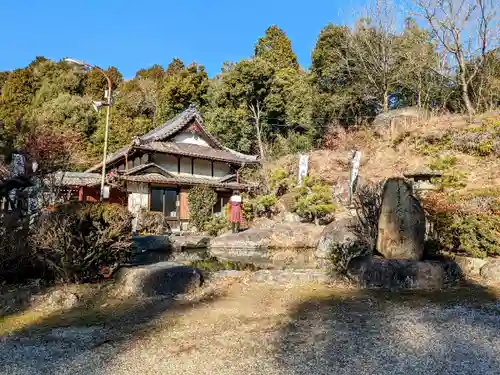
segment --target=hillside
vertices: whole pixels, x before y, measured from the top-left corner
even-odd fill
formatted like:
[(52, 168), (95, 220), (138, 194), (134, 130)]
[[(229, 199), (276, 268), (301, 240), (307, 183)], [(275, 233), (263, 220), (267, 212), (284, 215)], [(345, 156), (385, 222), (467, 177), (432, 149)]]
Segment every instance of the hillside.
[[(419, 122), (405, 129), (397, 131), (391, 135), (388, 129), (385, 134), (377, 134), (371, 129), (363, 129), (351, 132), (338, 131), (335, 135), (335, 140), (329, 142), (331, 147), (310, 152), (309, 173), (312, 177), (317, 177), (333, 185), (346, 184), (349, 176), (349, 161), (351, 150), (358, 149), (362, 154), (360, 173), (360, 181), (378, 181), (389, 177), (400, 176), (407, 172), (436, 169), (445, 173), (445, 187), (454, 190), (466, 190), (498, 186), (500, 185), (500, 115), (496, 113), (488, 113), (477, 118), (472, 125), (459, 115), (442, 116)], [(295, 176), (298, 168), (298, 159), (296, 155), (289, 155), (269, 163), (269, 169), (280, 165)]]

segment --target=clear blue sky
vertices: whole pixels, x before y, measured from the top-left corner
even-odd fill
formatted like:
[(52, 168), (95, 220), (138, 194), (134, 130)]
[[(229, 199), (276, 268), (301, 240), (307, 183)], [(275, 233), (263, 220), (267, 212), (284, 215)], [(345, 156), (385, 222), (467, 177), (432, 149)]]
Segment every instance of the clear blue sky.
[(276, 24), (286, 31), (302, 66), (308, 68), (310, 61), (310, 54), (321, 28), (330, 22), (344, 24), (349, 22), (345, 14), (352, 14), (353, 4), (364, 1), (318, 0), (301, 1), (295, 0), (256, 0), (252, 1), (196, 0), (142, 0), (0, 0), (0, 71), (23, 67), (28, 64), (38, 55), (57, 60), (67, 56), (83, 60), (104, 67), (115, 65), (126, 78), (132, 78), (137, 70), (156, 64), (167, 65), (173, 57), (180, 57), (186, 64), (195, 61), (204, 65), (211, 76), (219, 73), (223, 61), (234, 61), (251, 56), (255, 42), (268, 26)]

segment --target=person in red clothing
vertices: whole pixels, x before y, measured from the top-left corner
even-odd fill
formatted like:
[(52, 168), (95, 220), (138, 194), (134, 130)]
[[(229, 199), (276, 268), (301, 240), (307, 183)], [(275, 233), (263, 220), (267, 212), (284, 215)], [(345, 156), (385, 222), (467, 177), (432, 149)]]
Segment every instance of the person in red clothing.
[(231, 197), (229, 202), (230, 204), (230, 219), (233, 233), (238, 233), (240, 229), (241, 221), (241, 213), (242, 199), (238, 191), (234, 191), (232, 196)]

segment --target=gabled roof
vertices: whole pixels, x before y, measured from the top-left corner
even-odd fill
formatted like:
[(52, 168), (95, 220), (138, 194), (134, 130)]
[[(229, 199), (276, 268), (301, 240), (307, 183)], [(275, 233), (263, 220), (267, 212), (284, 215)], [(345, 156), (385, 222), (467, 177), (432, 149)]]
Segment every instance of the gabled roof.
[(223, 147), (216, 138), (207, 132), (203, 127), (203, 118), (195, 106), (191, 105), (186, 110), (168, 121), (164, 124), (154, 129), (142, 136), (138, 138), (140, 144), (164, 140), (169, 137), (180, 131), (193, 120), (196, 120), (200, 126), (200, 130), (210, 141), (215, 147), (219, 148)]
[(139, 172), (144, 171), (147, 173), (157, 173), (170, 177), (174, 178), (175, 176), (171, 173), (165, 169), (155, 163), (146, 163), (148, 164), (143, 164), (129, 169), (122, 174), (125, 176), (130, 176), (135, 175)]
[(217, 179), (191, 176), (175, 176), (170, 178), (159, 173), (148, 173), (144, 174), (131, 176), (122, 176), (121, 179), (131, 182), (156, 183), (161, 184), (168, 184), (177, 185), (179, 184), (191, 186), (200, 185), (205, 185), (217, 188), (237, 189), (247, 187), (248, 185), (235, 182), (236, 176), (232, 175)]
[[(135, 149), (139, 149), (183, 155), (188, 156), (204, 157), (210, 159), (237, 163), (241, 164), (246, 163), (257, 163), (257, 157), (240, 153), (224, 146), (212, 135), (203, 127), (203, 119), (196, 107), (191, 105), (188, 109), (163, 124), (140, 137), (135, 138), (130, 144), (109, 155), (106, 159), (106, 164), (112, 163), (122, 158)], [(191, 124), (194, 119), (199, 124), (198, 129), (206, 138), (213, 147), (202, 146), (170, 142), (166, 141), (175, 134)], [(102, 167), (102, 162), (88, 169), (86, 172), (93, 172)], [(184, 149), (185, 153), (182, 153)]]
[(256, 158), (251, 156), (224, 150), (222, 149), (214, 149), (209, 147), (186, 143), (164, 142), (152, 142), (144, 145), (136, 146), (137, 149), (147, 150), (170, 154), (179, 155), (202, 158), (219, 161), (241, 164), (252, 164), (256, 162)]

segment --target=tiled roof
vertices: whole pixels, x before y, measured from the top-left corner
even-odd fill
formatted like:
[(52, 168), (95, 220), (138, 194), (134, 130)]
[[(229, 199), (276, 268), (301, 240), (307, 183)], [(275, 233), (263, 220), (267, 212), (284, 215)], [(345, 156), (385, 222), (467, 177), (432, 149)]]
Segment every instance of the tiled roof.
[(210, 140), (218, 147), (222, 148), (222, 146), (217, 139), (203, 129), (203, 119), (196, 107), (192, 105), (187, 109), (164, 124), (152, 130), (139, 138), (140, 144), (162, 140), (176, 133), (194, 119), (201, 125), (201, 129)]
[(101, 175), (97, 173), (77, 172), (57, 172), (54, 176), (57, 184), (60, 184), (66, 186), (95, 186), (101, 184)]
[(163, 184), (182, 185), (207, 185), (212, 187), (229, 188), (240, 188), (248, 185), (243, 184), (239, 184), (235, 182), (221, 182), (226, 178), (220, 179), (206, 178), (190, 176), (182, 176), (168, 177), (158, 173), (147, 173), (149, 174), (130, 176), (122, 176), (121, 178), (126, 181), (132, 182), (155, 183)]
[(145, 169), (152, 168), (159, 170), (162, 174), (167, 176), (171, 176), (173, 177), (172, 173), (171, 173), (165, 169), (155, 163), (146, 163), (148, 164), (143, 164), (129, 169), (124, 171), (123, 170), (123, 175), (133, 175)]
[(213, 160), (243, 164), (250, 164), (258, 162), (255, 157), (225, 150), (216, 149), (209, 147), (186, 143), (162, 142), (153, 142), (136, 147), (139, 149), (148, 150), (165, 153), (202, 158)]
[[(131, 146), (127, 145), (119, 149), (113, 153), (108, 155), (106, 159), (106, 164), (113, 162), (123, 157), (131, 150)], [(101, 167), (102, 169), (102, 162), (93, 166), (84, 172), (91, 172), (98, 171)]]
[[(194, 106), (191, 106), (180, 114), (171, 119), (164, 124), (154, 129), (142, 136), (134, 139), (130, 145), (121, 148), (107, 157), (106, 164), (114, 162), (118, 160), (134, 149), (147, 149), (151, 150), (151, 143), (173, 143), (169, 142), (158, 142), (166, 139), (181, 130), (194, 119), (199, 123), (200, 129), (209, 140), (215, 147), (213, 148), (206, 147), (198, 153), (194, 152), (189, 152), (189, 149), (185, 148), (187, 153), (176, 153), (181, 155), (203, 157), (210, 159), (230, 162), (243, 163), (257, 163), (257, 156), (246, 155), (230, 149), (224, 146), (212, 135), (204, 129), (202, 116)], [(98, 171), (102, 166), (102, 162), (88, 169), (86, 172), (91, 172)], [(169, 152), (175, 153), (172, 147), (170, 147), (164, 151), (159, 146), (158, 152)], [(181, 144), (175, 143), (181, 147), (186, 144)], [(196, 147), (201, 147), (203, 146), (192, 145)]]

